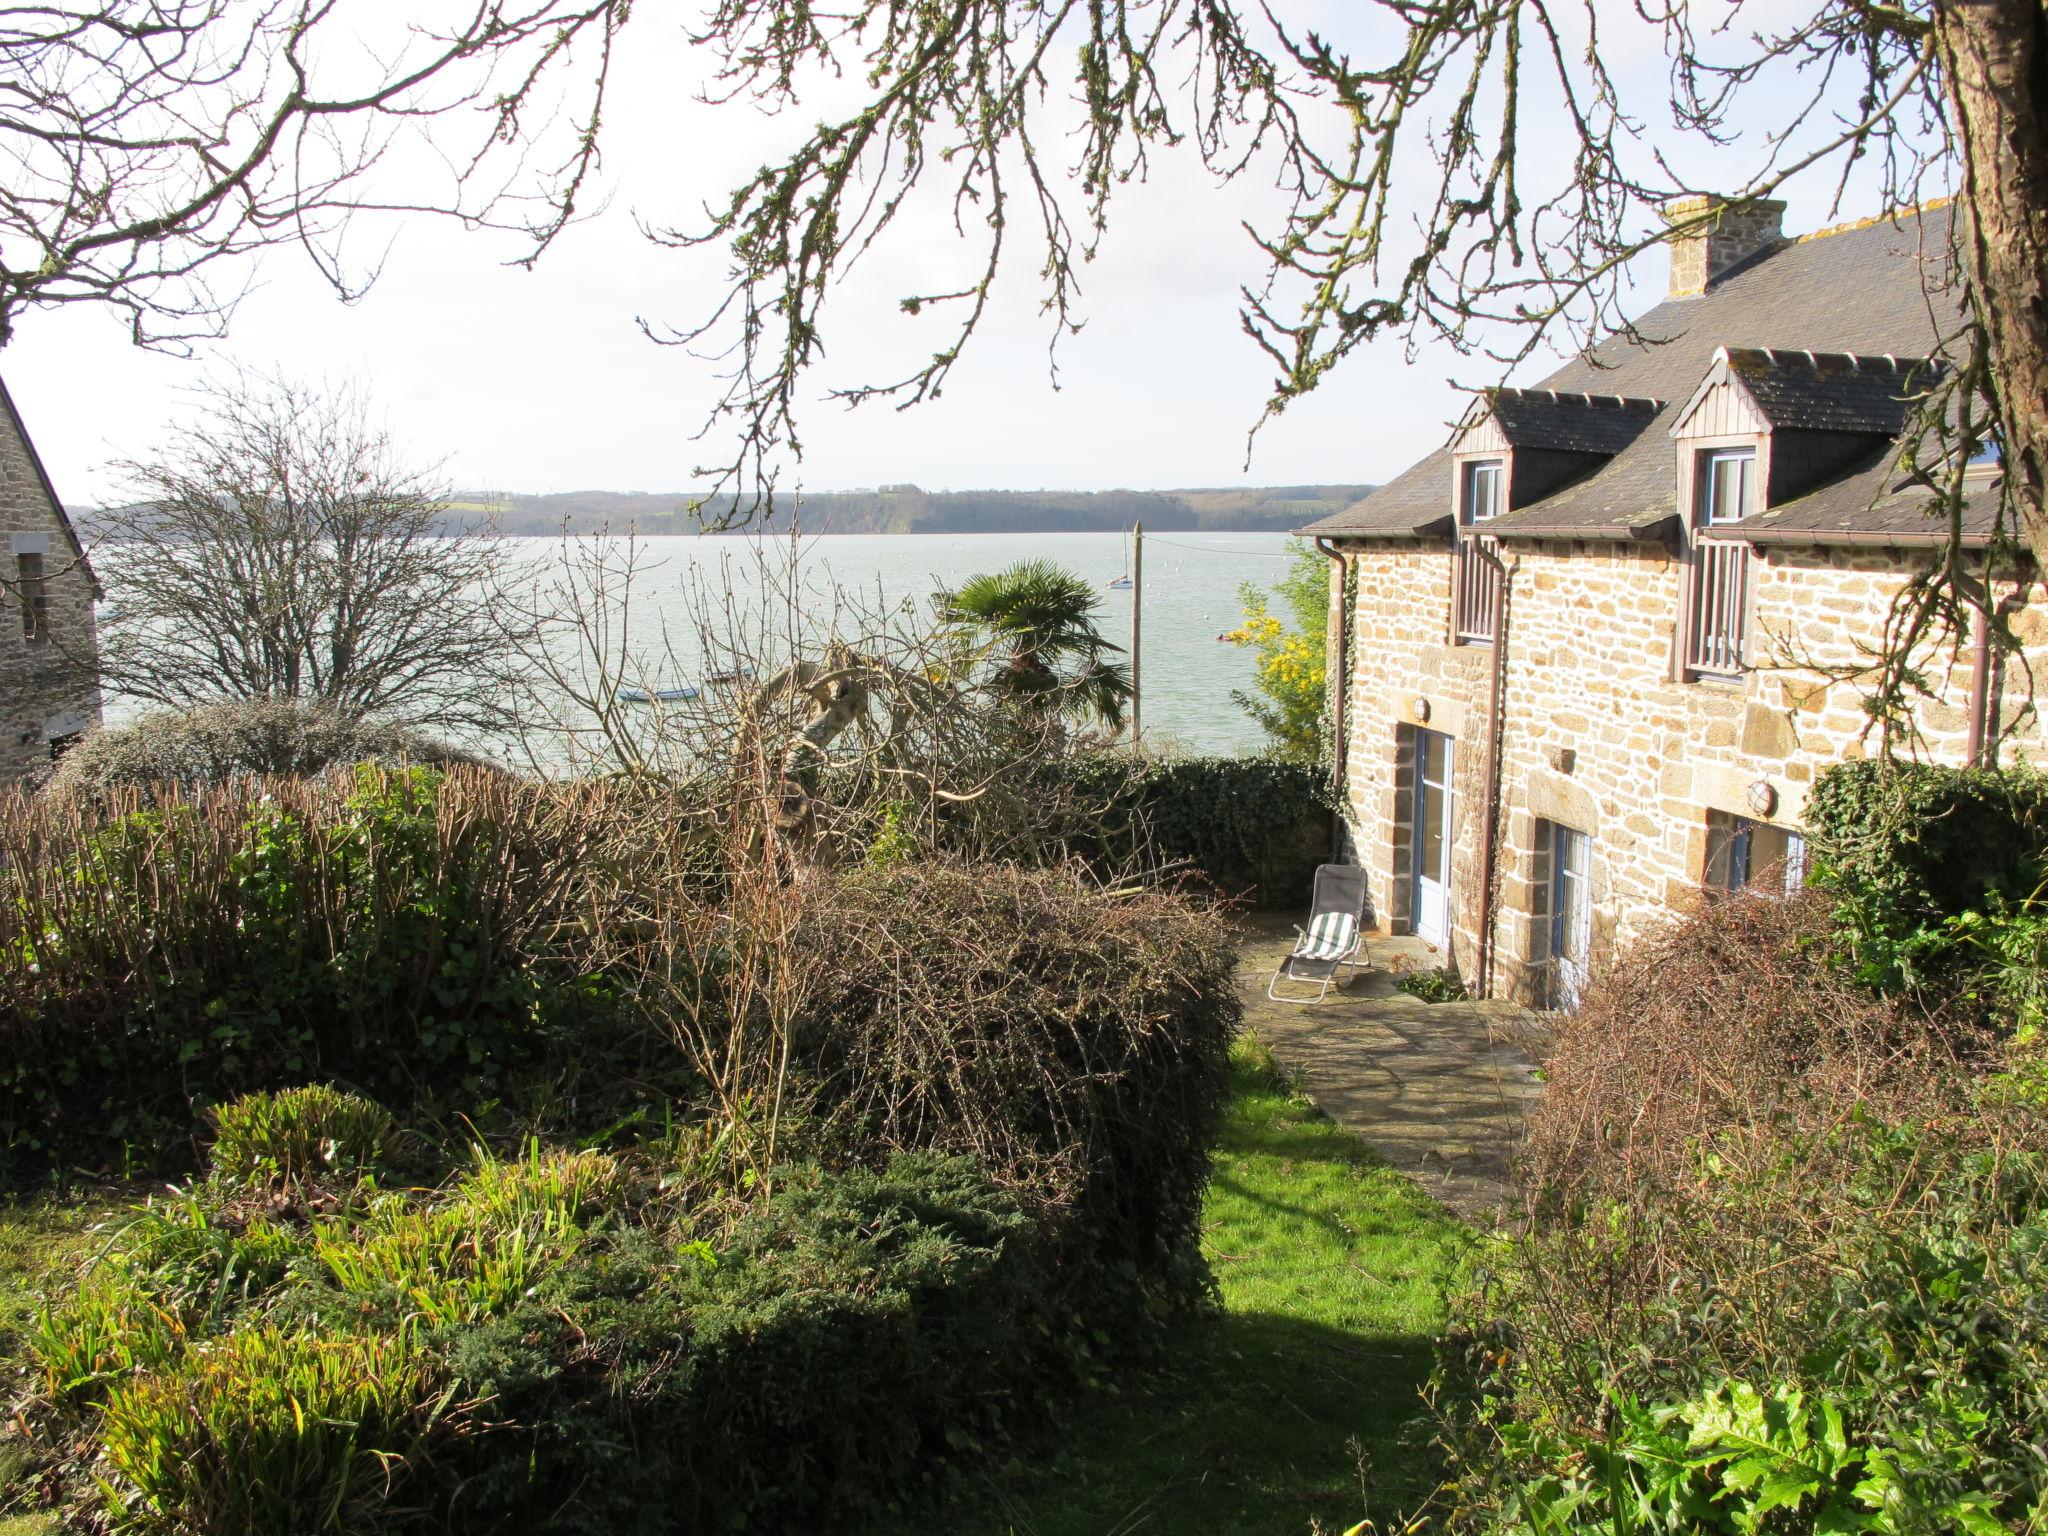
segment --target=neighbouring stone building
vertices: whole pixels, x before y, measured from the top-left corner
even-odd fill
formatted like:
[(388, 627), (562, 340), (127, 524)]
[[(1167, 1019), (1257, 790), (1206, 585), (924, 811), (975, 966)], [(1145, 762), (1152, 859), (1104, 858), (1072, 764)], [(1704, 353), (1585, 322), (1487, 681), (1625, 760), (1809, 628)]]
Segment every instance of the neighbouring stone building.
[(37, 455), (13, 400), (0, 382), (0, 600), (0, 785), (15, 780), (47, 763), (101, 717), (94, 604), (102, 594), (81, 543)]
[[(1333, 643), (1345, 816), (1382, 924), (1426, 937), (1487, 993), (1538, 1003), (1567, 1000), (1604, 958), (1707, 887), (1798, 881), (1803, 864), (1802, 807), (1818, 772), (1872, 747), (1862, 669), (1883, 649), (1894, 598), (1946, 542), (1946, 529), (1902, 483), (1898, 454), (1912, 399), (1940, 377), (1940, 324), (1956, 313), (1944, 286), (1948, 210), (1934, 207), (1785, 240), (1771, 205), (1673, 241), (1670, 295), (1635, 326), (1533, 387), (1481, 393), (1448, 443), (1360, 503), (1306, 530), (1332, 558)], [(2020, 646), (2010, 651), (1969, 633), (1919, 657), (1932, 696), (1915, 705), (1910, 751), (1949, 764), (2048, 756), (2031, 680), (2048, 672), (2048, 612), (2030, 567), (1995, 585)], [(1964, 524), (1965, 549), (1986, 549), (1994, 498), (1975, 496)], [(1968, 472), (1985, 486), (1998, 471), (1990, 462)]]

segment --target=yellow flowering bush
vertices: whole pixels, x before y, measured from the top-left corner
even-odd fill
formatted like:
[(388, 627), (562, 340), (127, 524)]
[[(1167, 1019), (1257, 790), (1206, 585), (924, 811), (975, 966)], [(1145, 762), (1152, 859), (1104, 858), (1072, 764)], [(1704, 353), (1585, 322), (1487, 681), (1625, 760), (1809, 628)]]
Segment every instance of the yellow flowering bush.
[[(1245, 621), (1221, 638), (1256, 654), (1256, 696), (1236, 691), (1232, 698), (1263, 727), (1278, 754), (1288, 759), (1312, 762), (1322, 757), (1325, 730), (1326, 696), (1325, 632), (1328, 618), (1329, 592), (1327, 562), (1311, 545), (1299, 544), (1293, 552), (1288, 572), (1270, 593), (1249, 582), (1239, 589)], [(1272, 611), (1277, 605), (1292, 622)]]

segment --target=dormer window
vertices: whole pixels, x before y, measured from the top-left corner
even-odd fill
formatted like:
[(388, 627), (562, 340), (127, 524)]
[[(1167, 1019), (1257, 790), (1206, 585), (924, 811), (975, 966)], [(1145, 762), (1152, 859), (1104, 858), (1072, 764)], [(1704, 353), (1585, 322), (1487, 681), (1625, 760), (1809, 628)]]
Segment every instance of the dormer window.
[(1733, 677), (1743, 670), (1749, 602), (1749, 545), (1739, 540), (1703, 537), (1713, 530), (1740, 523), (1754, 508), (1756, 453), (1755, 448), (1725, 448), (1700, 452), (1695, 469), (1686, 635), (1686, 665), (1689, 676)]
[(1754, 448), (1716, 450), (1705, 455), (1700, 477), (1700, 524), (1704, 527), (1720, 526), (1740, 521), (1752, 512), (1756, 457)]
[(1503, 463), (1499, 459), (1470, 462), (1464, 466), (1464, 485), (1460, 515), (1460, 526), (1470, 526), (1489, 521), (1499, 513), (1502, 507)]
[(1506, 468), (1501, 458), (1467, 461), (1461, 467), (1458, 498), (1457, 557), (1454, 578), (1454, 635), (1459, 643), (1486, 644), (1495, 640), (1499, 593), (1499, 571), (1484, 557), (1478, 542), (1479, 530), (1505, 510)]

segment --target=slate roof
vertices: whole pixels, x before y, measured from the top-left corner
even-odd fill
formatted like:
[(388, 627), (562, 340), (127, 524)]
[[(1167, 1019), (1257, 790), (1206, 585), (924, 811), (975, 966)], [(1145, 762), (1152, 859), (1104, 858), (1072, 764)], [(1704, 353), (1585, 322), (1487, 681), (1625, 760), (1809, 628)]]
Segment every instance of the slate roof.
[[(1722, 274), (1701, 296), (1664, 301), (1635, 322), (1635, 335), (1615, 336), (1541, 380), (1540, 390), (1615, 395), (1668, 402), (1609, 462), (1543, 500), (1503, 514), (1488, 526), (1504, 538), (1626, 539), (1659, 536), (1675, 516), (1675, 455), (1667, 430), (1723, 348), (1921, 358), (1939, 351), (1938, 317), (1952, 329), (1956, 298), (1946, 287), (1948, 207), (1932, 206), (1809, 235), (1774, 248)], [(1448, 534), (1450, 527), (1450, 455), (1439, 448), (1354, 506), (1301, 530), (1312, 536), (1386, 538)], [(1837, 496), (1824, 504), (1845, 526), (1856, 524), (1856, 510)], [(1865, 501), (1883, 489), (1881, 473), (1864, 482)]]
[[(1759, 544), (1882, 545), (1905, 547), (1940, 547), (1948, 541), (1947, 523), (1931, 508), (1927, 489), (1907, 484), (1896, 465), (1896, 449), (1889, 444), (1847, 474), (1806, 495), (1717, 530), (1702, 530), (1701, 537)], [(1994, 465), (1965, 474), (1966, 505), (1962, 544), (1979, 549), (1989, 542), (1998, 501), (1999, 472)]]
[(1490, 413), (1512, 446), (1612, 456), (1627, 447), (1659, 411), (1663, 402), (1608, 394), (1566, 393), (1545, 389), (1502, 388), (1484, 392), (1484, 411), (1474, 413), (1474, 422)]
[(1939, 359), (1736, 347), (1726, 349), (1729, 369), (1773, 428), (1879, 434), (1894, 438), (1904, 429), (1916, 396), (1922, 395), (1948, 371)]

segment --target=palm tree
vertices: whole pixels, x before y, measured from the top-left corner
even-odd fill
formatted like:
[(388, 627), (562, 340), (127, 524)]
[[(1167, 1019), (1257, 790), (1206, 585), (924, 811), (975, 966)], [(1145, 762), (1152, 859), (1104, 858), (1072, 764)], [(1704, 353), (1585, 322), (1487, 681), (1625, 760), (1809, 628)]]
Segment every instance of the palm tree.
[(1106, 639), (1097, 629), (1097, 595), (1084, 579), (1045, 560), (1027, 560), (995, 573), (974, 577), (958, 588), (938, 594), (940, 617), (983, 644), (982, 654), (1000, 657), (1001, 664), (988, 679), (990, 689), (1033, 709), (1098, 720), (1113, 729), (1120, 729), (1132, 690), (1128, 667), (1109, 658), (1123, 649)]

